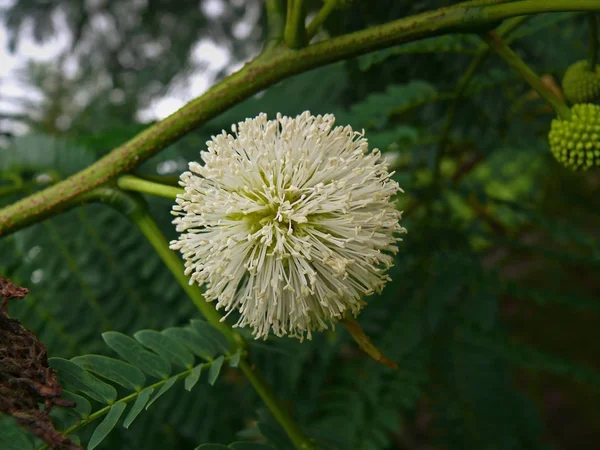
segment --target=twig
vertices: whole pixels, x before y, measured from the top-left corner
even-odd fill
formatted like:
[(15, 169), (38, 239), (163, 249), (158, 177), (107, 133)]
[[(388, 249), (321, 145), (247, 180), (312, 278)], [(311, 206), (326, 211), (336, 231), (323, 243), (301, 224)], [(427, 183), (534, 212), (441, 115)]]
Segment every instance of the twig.
[(321, 26), (337, 6), (338, 0), (325, 0), (324, 4), (317, 14), (312, 20), (307, 27), (307, 38), (309, 42), (315, 35)]
[(307, 36), (304, 22), (305, 20), (305, 9), (304, 0), (288, 0), (287, 5), (287, 14), (284, 32), (284, 39), (287, 46), (292, 49), (299, 49), (306, 45), (307, 41)]
[(564, 101), (555, 94), (552, 90), (548, 88), (529, 66), (512, 50), (503, 42), (501, 37), (495, 31), (490, 31), (482, 36), (491, 48), (513, 69), (544, 99), (551, 104), (558, 116), (564, 119), (569, 119), (571, 114), (570, 110)]
[(265, 5), (267, 17), (267, 39), (265, 45), (265, 50), (268, 50), (280, 44), (283, 40), (283, 34), (285, 23), (285, 19), (281, 0), (266, 0)]

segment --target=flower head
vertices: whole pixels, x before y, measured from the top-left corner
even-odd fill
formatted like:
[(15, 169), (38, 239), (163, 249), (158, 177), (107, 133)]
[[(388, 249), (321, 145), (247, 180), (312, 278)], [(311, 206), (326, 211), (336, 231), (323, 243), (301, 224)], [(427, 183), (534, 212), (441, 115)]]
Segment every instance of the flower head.
[(564, 166), (575, 171), (586, 171), (591, 168), (600, 166), (600, 106), (592, 104), (578, 104), (571, 107), (571, 117), (567, 119), (554, 119), (551, 124), (551, 129), (548, 136), (551, 151), (557, 160), (561, 162)]
[(182, 251), (190, 283), (206, 284), (205, 297), (230, 313), (236, 309), (241, 314), (236, 326), (251, 326), (256, 337), (266, 338), (271, 330), (278, 336), (311, 337), (311, 330), (321, 330), (340, 319), (347, 310), (356, 315), (364, 305), (363, 297), (380, 291), (389, 279), (386, 273), (397, 250), (397, 234), (407, 231), (398, 224), (401, 216), (391, 199), (400, 189), (391, 176), (378, 150), (368, 153), (368, 141), (349, 126), (334, 128), (334, 115), (313, 116), (306, 112), (294, 118), (277, 115), (276, 120), (267, 120), (265, 113), (232, 127), (233, 135), (224, 133), (213, 137), (201, 155), (204, 165), (194, 162), (189, 163), (190, 171), (182, 174), (180, 184), (186, 189), (173, 208), (179, 239), (171, 243), (171, 248)]

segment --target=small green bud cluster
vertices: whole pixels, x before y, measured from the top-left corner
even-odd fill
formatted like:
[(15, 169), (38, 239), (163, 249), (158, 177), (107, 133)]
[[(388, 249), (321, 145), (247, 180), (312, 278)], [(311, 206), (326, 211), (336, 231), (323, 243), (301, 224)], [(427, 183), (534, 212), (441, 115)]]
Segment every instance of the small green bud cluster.
[(600, 102), (600, 65), (595, 65), (595, 70), (591, 70), (588, 61), (582, 60), (571, 65), (567, 70), (563, 78), (562, 83), (565, 96), (572, 104)]
[(582, 170), (587, 170), (595, 166), (600, 166), (600, 106), (591, 104), (580, 104), (572, 106), (570, 119), (553, 119), (548, 137), (551, 151), (557, 160), (567, 167), (575, 171)]

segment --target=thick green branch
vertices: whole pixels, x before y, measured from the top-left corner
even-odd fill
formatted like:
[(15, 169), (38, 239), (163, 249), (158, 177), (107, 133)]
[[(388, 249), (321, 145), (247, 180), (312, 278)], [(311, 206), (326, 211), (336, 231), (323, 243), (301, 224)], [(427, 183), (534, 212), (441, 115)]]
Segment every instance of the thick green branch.
[(97, 187), (122, 174), (130, 172), (141, 163), (187, 133), (233, 105), (266, 88), (290, 76), (337, 61), (420, 38), (477, 28), (509, 17), (555, 11), (600, 11), (600, 2), (596, 0), (528, 0), (495, 5), (467, 6), (459, 5), (409, 17), (354, 33), (317, 43), (297, 51), (284, 50), (268, 53), (259, 57), (236, 73), (226, 78), (197, 99), (189, 103), (177, 112), (147, 129), (91, 166), (67, 179), (16, 203), (0, 211), (0, 236), (57, 213), (67, 208), (76, 196)]

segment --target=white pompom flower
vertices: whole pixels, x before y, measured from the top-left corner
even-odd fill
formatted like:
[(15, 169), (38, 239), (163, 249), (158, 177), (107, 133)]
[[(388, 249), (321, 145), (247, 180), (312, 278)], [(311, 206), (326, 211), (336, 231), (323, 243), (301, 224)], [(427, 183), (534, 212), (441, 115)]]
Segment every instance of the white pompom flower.
[(277, 115), (276, 120), (268, 120), (266, 113), (232, 126), (233, 136), (224, 132), (207, 143), (207, 150), (200, 153), (204, 164), (190, 162), (189, 171), (182, 174), (180, 183), (186, 191), (178, 196), (173, 211), (179, 239), (171, 242), (171, 248), (181, 251), (191, 283), (206, 285), (205, 298), (229, 313), (237, 310), (241, 314), (236, 326), (251, 326), (255, 338), (267, 338), (271, 330), (276, 335), (310, 339), (312, 330), (323, 330), (340, 319), (349, 310), (355, 317), (365, 304), (364, 297), (381, 291), (390, 277), (386, 274), (397, 251), (398, 235), (407, 231), (398, 223), (402, 215), (396, 208), (392, 197), (401, 190), (388, 171), (384, 160), (378, 150), (368, 151), (368, 143), (362, 133), (354, 132), (350, 126), (334, 128), (334, 115), (315, 116), (305, 112), (294, 118)]

